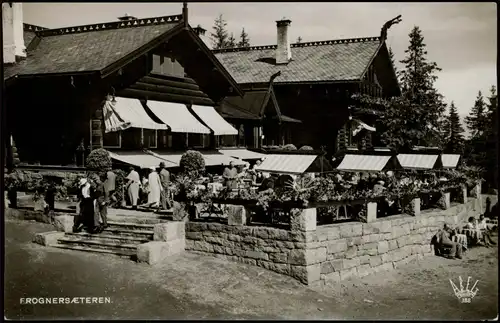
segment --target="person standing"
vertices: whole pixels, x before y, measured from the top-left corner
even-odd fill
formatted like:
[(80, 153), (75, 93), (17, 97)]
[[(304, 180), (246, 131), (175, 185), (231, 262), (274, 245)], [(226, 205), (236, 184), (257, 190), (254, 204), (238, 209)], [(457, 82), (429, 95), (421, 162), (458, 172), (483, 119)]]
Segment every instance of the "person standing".
[(91, 186), (87, 178), (82, 178), (79, 183), (80, 207), (80, 213), (75, 216), (73, 230), (75, 232), (80, 232), (82, 228), (86, 228), (88, 232), (94, 232), (94, 204), (92, 196), (93, 194)]
[(158, 174), (155, 167), (151, 167), (151, 171), (148, 177), (149, 190), (148, 197), (148, 203), (149, 207), (159, 207), (161, 190), (162, 191), (163, 190), (159, 175)]
[(111, 200), (116, 201), (114, 197), (116, 186), (116, 175), (112, 170), (108, 170), (105, 177), (104, 186), (105, 190), (107, 199), (107, 203), (110, 203)]
[(159, 166), (160, 168), (160, 172), (159, 176), (160, 176), (161, 185), (163, 189), (161, 192), (161, 205), (162, 209), (167, 210), (165, 209), (170, 209), (171, 205), (170, 196), (170, 192), (169, 188), (170, 182), (170, 174), (168, 170), (166, 169), (165, 164), (164, 162), (161, 162)]
[(132, 207), (132, 209), (136, 210), (137, 208), (137, 204), (139, 196), (140, 182), (140, 177), (138, 172), (132, 167), (131, 166), (130, 171), (130, 172), (127, 178), (129, 181), (127, 185), (128, 187), (127, 192), (128, 190), (128, 194)]
[[(101, 175), (101, 176), (95, 192), (96, 213), (94, 217), (94, 225), (99, 228), (100, 233), (104, 228), (108, 227), (107, 220), (107, 203), (109, 202), (109, 198), (105, 183), (107, 179), (107, 174), (105, 173)], [(101, 224), (102, 221), (102, 226)]]
[(232, 189), (236, 188), (237, 184), (236, 180), (238, 173), (237, 169), (234, 166), (234, 162), (230, 160), (229, 167), (225, 168), (223, 173), (223, 177), (225, 181), (225, 185), (230, 189)]

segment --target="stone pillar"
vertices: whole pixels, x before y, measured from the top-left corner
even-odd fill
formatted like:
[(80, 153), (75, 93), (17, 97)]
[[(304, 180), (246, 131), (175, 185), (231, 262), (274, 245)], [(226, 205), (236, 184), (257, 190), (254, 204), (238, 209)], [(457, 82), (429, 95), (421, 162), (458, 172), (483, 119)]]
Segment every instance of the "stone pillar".
[(376, 221), (377, 217), (377, 203), (375, 202), (368, 202), (366, 206), (366, 222), (368, 223)]
[(440, 194), (442, 195), (441, 196), (438, 202), (439, 207), (443, 209), (444, 210), (446, 210), (450, 208), (450, 193), (448, 192), (444, 192)]
[(421, 212), (420, 207), (421, 209), (421, 201), (420, 197), (416, 197), (410, 201), (410, 207), (408, 208), (411, 216), (420, 216)]
[(476, 210), (480, 212), (481, 215), (483, 212), (482, 195), (481, 197), (482, 191), (481, 193), (482, 187), (481, 182), (479, 182), (476, 184), (475, 191), (477, 193), (475, 193), (477, 201), (477, 206)]
[(462, 197), (461, 201), (464, 205), (465, 204), (468, 202), (467, 189), (466, 187), (462, 187)]
[(246, 211), (244, 207), (239, 205), (229, 205), (228, 208), (228, 225), (235, 226), (241, 226), (246, 224), (247, 220)]
[(160, 223), (155, 225), (153, 230), (154, 232), (154, 241), (138, 245), (137, 250), (137, 262), (144, 262), (153, 265), (158, 264), (170, 256), (176, 255), (183, 252), (186, 246), (185, 239), (185, 223), (182, 221), (172, 221), (174, 222)]
[(309, 208), (307, 209), (302, 209), (298, 211), (292, 211), (290, 217), (290, 227), (291, 231), (315, 231), (317, 223), (317, 208)]

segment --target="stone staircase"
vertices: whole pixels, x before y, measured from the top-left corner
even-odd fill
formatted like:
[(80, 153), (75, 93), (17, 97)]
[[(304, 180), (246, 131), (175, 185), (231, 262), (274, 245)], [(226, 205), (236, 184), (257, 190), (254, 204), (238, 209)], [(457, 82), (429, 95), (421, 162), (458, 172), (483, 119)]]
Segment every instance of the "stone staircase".
[(154, 225), (160, 223), (169, 221), (165, 217), (166, 214), (161, 215), (137, 211), (120, 212), (120, 210), (112, 210), (108, 216), (108, 227), (100, 233), (92, 234), (85, 232), (76, 233), (68, 232), (61, 237), (49, 244), (49, 246), (59, 248), (73, 250), (106, 254), (129, 258), (135, 258), (137, 254), (137, 247), (141, 244), (153, 241), (154, 230)]

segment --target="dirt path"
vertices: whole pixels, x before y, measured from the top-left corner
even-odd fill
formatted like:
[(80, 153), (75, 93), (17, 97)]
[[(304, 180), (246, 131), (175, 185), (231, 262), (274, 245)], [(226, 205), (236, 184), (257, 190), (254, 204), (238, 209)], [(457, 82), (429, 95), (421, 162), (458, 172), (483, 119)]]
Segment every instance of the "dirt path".
[[(363, 279), (326, 287), (319, 290), (312, 290), (292, 279), (257, 267), (228, 262), (212, 257), (187, 253), (170, 259), (162, 265), (154, 267), (119, 258), (43, 247), (30, 242), (35, 232), (43, 232), (52, 230), (51, 226), (38, 223), (6, 220), (5, 316), (14, 319), (82, 318), (93, 319), (247, 319), (405, 319), (470, 319), (493, 318), (497, 312), (497, 274), (498, 254), (495, 249), (481, 249), (471, 250), (462, 262), (432, 257), (392, 272), (380, 273)], [(111, 296), (113, 304), (96, 305), (53, 305), (19, 306), (19, 297), (47, 296), (58, 297), (63, 295), (72, 296)], [(479, 293), (470, 304), (461, 305), (451, 290), (449, 279), (458, 280), (459, 275), (465, 278), (468, 274), (474, 279), (479, 279)]]

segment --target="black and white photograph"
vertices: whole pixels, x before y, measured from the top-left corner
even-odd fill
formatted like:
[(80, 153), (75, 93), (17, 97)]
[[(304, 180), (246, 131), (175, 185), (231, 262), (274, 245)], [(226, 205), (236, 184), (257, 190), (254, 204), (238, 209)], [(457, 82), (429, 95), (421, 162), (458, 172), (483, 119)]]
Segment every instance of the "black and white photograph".
[(4, 319), (16, 321), (43, 320), (434, 320), (498, 320), (498, 175), (497, 4), (488, 2), (203, 2), (2, 2), (3, 80), (1, 111), (4, 271)]

